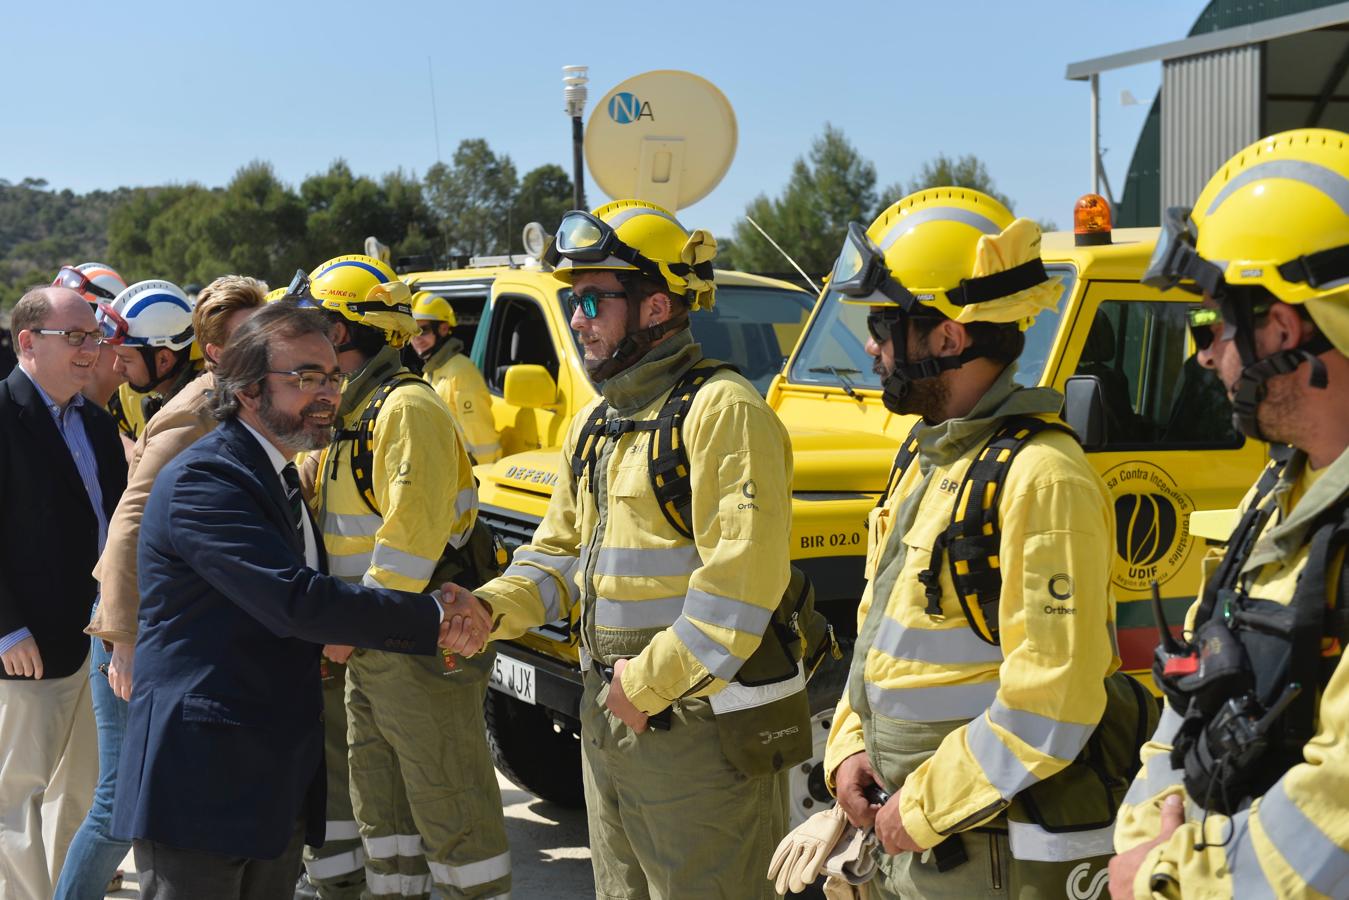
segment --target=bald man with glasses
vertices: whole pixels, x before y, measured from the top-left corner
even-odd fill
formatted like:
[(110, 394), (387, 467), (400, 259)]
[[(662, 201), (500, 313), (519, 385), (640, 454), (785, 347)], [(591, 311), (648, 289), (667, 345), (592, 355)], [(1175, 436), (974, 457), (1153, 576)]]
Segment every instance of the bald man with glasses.
[(50, 898), (70, 840), (91, 802), (97, 775), (97, 742), (85, 664), (90, 646), (83, 632), (98, 589), (91, 573), (106, 540), (108, 520), (126, 484), (126, 462), (113, 418), (79, 393), (92, 378), (101, 349), (95, 316), (82, 295), (62, 287), (45, 287), (28, 291), (14, 308), (10, 321), (19, 364), (0, 385), (0, 536), (0, 808), (0, 898)]

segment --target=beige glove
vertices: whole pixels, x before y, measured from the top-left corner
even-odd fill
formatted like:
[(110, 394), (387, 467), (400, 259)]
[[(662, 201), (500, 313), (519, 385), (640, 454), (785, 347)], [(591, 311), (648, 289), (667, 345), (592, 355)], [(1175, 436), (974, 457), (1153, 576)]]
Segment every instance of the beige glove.
[(870, 900), (869, 887), (868, 883), (853, 884), (846, 880), (837, 876), (830, 875), (824, 882), (823, 891), (826, 900)]
[(849, 824), (827, 857), (823, 867), (824, 873), (831, 878), (842, 880), (854, 885), (860, 885), (870, 880), (876, 873), (879, 842), (872, 828), (859, 829)]
[(843, 832), (847, 819), (841, 807), (835, 806), (812, 816), (785, 836), (777, 847), (770, 864), (767, 877), (774, 881), (777, 893), (799, 892), (815, 881), (827, 857)]

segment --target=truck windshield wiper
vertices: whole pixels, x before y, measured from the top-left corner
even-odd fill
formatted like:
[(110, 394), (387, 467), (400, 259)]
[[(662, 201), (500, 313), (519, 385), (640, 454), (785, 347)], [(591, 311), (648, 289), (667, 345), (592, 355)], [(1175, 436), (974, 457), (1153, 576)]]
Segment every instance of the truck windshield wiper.
[(838, 379), (846, 394), (851, 398), (860, 400), (861, 398), (853, 388), (853, 384), (847, 376), (861, 374), (861, 370), (850, 368), (839, 368), (831, 366), (808, 368), (808, 372), (815, 374), (832, 374)]

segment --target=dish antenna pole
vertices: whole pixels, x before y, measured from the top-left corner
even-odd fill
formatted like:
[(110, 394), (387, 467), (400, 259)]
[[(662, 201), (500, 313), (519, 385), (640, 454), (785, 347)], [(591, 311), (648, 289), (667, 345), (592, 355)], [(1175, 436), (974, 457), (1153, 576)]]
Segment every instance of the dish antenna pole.
[(583, 131), (583, 117), (587, 96), (588, 66), (569, 65), (563, 67), (565, 111), (572, 121), (573, 165), (573, 208), (580, 210), (586, 209), (584, 186)]
[(430, 89), (432, 110), (433, 114), (433, 128), (435, 140), (437, 159), (438, 164), (442, 161), (441, 147), (439, 134), (437, 105), (434, 84), (432, 57), (428, 54), (428, 77)]

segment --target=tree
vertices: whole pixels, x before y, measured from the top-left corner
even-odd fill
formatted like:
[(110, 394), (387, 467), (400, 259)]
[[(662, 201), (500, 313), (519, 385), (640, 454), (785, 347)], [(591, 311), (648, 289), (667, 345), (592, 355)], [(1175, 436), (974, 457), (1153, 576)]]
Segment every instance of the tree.
[(994, 182), (982, 160), (972, 154), (952, 158), (940, 153), (939, 155), (923, 164), (918, 173), (907, 185), (898, 182), (889, 186), (882, 192), (876, 211), (877, 216), (896, 201), (909, 194), (929, 188), (950, 186), (971, 188), (987, 194), (1010, 208), (1011, 200), (995, 189)]
[(438, 162), (428, 170), (425, 178), (427, 197), (432, 210), (439, 218), (453, 253), (461, 255), (476, 255), (506, 252), (511, 245), (511, 234), (514, 229), (512, 203), (517, 187), (516, 168), (508, 156), (495, 154), (484, 138), (462, 140), (455, 152), (450, 166)]
[[(778, 199), (760, 195), (749, 204), (746, 212), (808, 272), (819, 275), (831, 269), (849, 222), (867, 220), (876, 203), (876, 168), (863, 158), (838, 128), (826, 124), (823, 134), (814, 141), (807, 157), (796, 159), (787, 185)], [(791, 266), (748, 221), (736, 222), (727, 252), (720, 253), (721, 264), (754, 271), (786, 271)]]
[(516, 226), (515, 232), (511, 234), (511, 252), (523, 252), (522, 237), (523, 226), (530, 221), (539, 222), (549, 234), (555, 230), (563, 215), (572, 209), (573, 182), (561, 166), (554, 164), (545, 164), (526, 173), (520, 182), (514, 201), (513, 221)]

